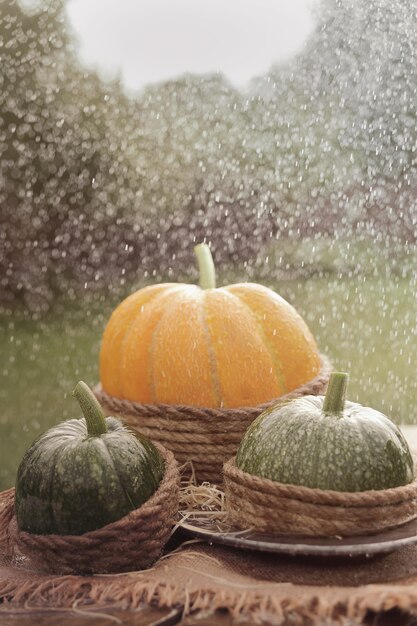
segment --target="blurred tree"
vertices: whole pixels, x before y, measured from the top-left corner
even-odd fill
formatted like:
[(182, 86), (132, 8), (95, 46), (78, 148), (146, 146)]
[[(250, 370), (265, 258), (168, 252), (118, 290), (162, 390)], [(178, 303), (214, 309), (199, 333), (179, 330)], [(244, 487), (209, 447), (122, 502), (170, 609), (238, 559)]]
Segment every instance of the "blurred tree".
[(189, 266), (193, 241), (205, 237), (213, 242), (217, 262), (262, 258), (261, 249), (277, 236), (351, 235), (355, 230), (376, 237), (382, 234), (416, 242), (417, 234), (416, 120), (417, 36), (408, 5), (388, 0), (322, 0), (317, 13), (317, 27), (299, 55), (252, 82), (247, 91), (236, 91), (221, 75), (187, 76), (148, 87), (134, 97), (126, 95), (119, 80), (103, 83), (95, 73), (81, 68), (76, 53), (76, 41), (67, 23), (64, 0), (44, 1), (24, 10), (17, 0), (0, 0), (0, 301), (22, 299), (31, 308), (46, 308), (57, 291), (75, 297), (79, 288), (117, 288), (126, 281), (156, 270), (166, 276), (174, 259), (179, 274)]
[[(2, 0), (0, 4), (0, 30), (2, 38), (0, 73), (0, 217), (2, 244), (0, 255), (0, 270), (2, 277), (2, 293), (14, 297), (22, 295), (29, 306), (46, 306), (58, 281), (61, 290), (66, 288), (66, 278), (72, 281), (76, 271), (79, 281), (94, 280), (99, 259), (96, 259), (94, 240), (105, 239), (106, 231), (114, 226), (115, 207), (123, 208), (134, 195), (133, 187), (124, 181), (132, 173), (125, 139), (119, 132), (123, 127), (122, 114), (129, 115), (128, 103), (118, 82), (104, 85), (94, 73), (84, 71), (79, 67), (68, 31), (62, 2), (44, 3), (30, 11), (12, 0)], [(121, 202), (119, 189), (124, 189)]]
[(282, 160), (282, 146), (288, 147), (294, 158), (285, 160), (284, 182), (296, 188), (296, 198), (304, 208), (314, 207), (318, 210), (299, 211), (299, 218), (315, 222), (316, 229), (352, 233), (352, 228), (371, 233), (375, 231), (416, 242), (417, 140), (416, 105), (417, 66), (415, 60), (417, 54), (416, 7), (390, 0), (371, 0), (367, 2), (352, 0), (322, 0), (316, 9), (317, 25), (304, 50), (288, 64), (276, 67), (254, 84), (253, 92), (262, 95), (264, 111), (274, 120), (279, 139), (277, 143), (277, 159)]

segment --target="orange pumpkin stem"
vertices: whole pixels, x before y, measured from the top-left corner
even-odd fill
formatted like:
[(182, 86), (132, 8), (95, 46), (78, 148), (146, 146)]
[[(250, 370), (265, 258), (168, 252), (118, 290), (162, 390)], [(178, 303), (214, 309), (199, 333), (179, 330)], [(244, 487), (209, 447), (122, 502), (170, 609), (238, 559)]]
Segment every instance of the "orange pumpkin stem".
[(208, 245), (204, 243), (202, 243), (195, 246), (194, 251), (197, 259), (200, 277), (199, 284), (202, 289), (214, 289), (216, 286), (216, 280), (214, 263), (210, 249)]

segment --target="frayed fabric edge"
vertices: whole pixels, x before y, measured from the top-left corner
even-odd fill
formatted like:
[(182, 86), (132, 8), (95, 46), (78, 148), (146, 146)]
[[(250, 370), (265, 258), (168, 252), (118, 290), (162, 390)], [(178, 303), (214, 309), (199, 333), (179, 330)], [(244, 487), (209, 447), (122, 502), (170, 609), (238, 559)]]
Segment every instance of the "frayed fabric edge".
[(208, 589), (192, 590), (187, 586), (182, 588), (162, 582), (148, 580), (135, 582), (124, 580), (108, 582), (101, 577), (87, 577), (82, 581), (76, 576), (63, 576), (22, 583), (0, 579), (0, 617), (2, 611), (25, 610), (29, 611), (47, 609), (71, 610), (89, 607), (122, 610), (137, 609), (147, 604), (162, 608), (180, 608), (185, 615), (206, 611), (226, 610), (236, 619), (247, 619), (260, 624), (267, 622), (278, 626), (290, 621), (295, 624), (322, 624), (327, 620), (331, 623), (342, 625), (350, 620), (362, 621), (369, 611), (377, 613), (398, 609), (417, 617), (417, 587), (413, 585), (393, 585), (386, 589), (371, 584), (360, 588), (335, 588), (332, 602), (316, 590), (310, 593), (305, 586), (302, 592), (292, 596), (291, 585), (285, 584), (285, 592), (263, 593), (258, 590), (240, 593), (227, 589)]

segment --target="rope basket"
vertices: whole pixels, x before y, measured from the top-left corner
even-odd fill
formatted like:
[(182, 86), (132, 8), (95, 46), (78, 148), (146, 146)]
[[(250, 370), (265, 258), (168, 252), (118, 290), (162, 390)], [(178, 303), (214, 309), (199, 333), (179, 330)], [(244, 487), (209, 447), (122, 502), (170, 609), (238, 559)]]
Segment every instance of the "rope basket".
[(224, 466), (224, 481), (228, 519), (234, 526), (254, 529), (264, 533), (318, 536), (347, 536), (369, 534), (395, 527), (417, 518), (417, 479), (407, 485), (388, 489), (357, 492), (341, 492), (317, 489), (281, 483), (249, 474), (236, 467), (235, 459), (231, 458)]
[[(154, 443), (165, 462), (165, 473), (156, 492), (141, 506), (122, 518), (99, 529), (79, 535), (40, 535), (19, 531), (14, 514), (8, 528), (8, 537), (10, 554), (15, 562), (19, 562), (23, 556), (29, 558), (34, 569), (50, 573), (67, 574), (76, 574), (113, 573), (127, 571), (145, 569), (152, 565), (160, 555), (175, 523), (178, 510), (179, 484), (179, 473), (177, 464), (172, 453), (156, 443)], [(10, 504), (14, 506), (14, 497)]]
[(180, 464), (192, 461), (197, 482), (222, 483), (222, 464), (237, 452), (240, 441), (252, 421), (266, 409), (277, 403), (285, 403), (296, 398), (307, 395), (320, 395), (325, 391), (331, 372), (330, 362), (325, 356), (321, 355), (320, 371), (316, 377), (302, 386), (284, 395), (257, 406), (227, 409), (165, 404), (143, 404), (113, 397), (104, 392), (100, 384), (95, 387), (94, 392), (103, 409), (110, 415), (118, 416), (130, 429), (139, 431), (172, 451)]

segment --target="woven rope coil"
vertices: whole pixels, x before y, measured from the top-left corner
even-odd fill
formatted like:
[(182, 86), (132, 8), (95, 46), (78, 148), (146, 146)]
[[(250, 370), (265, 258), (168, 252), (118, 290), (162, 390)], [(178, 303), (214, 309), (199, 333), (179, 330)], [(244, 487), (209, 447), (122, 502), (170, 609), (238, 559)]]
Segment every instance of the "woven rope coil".
[(313, 536), (356, 535), (376, 532), (397, 526), (417, 518), (417, 479), (407, 485), (379, 491), (349, 492), (337, 492), (285, 484), (249, 474), (236, 467), (235, 459), (231, 458), (224, 466), (224, 480), (228, 517), (231, 523), (241, 529), (243, 525), (262, 532), (276, 534), (296, 534)]
[(177, 463), (172, 453), (155, 443), (165, 462), (165, 472), (157, 491), (142, 506), (120, 519), (99, 529), (80, 535), (38, 535), (19, 531), (14, 515), (8, 527), (10, 552), (16, 557), (23, 556), (29, 557), (36, 569), (53, 573), (65, 574), (74, 573), (80, 574), (109, 573), (146, 569), (156, 561), (169, 537), (178, 511), (179, 483), (179, 472)]
[(180, 464), (192, 461), (198, 482), (207, 481), (214, 483), (222, 482), (222, 467), (224, 462), (236, 453), (239, 444), (247, 428), (258, 415), (271, 406), (278, 403), (285, 403), (293, 399), (307, 395), (319, 395), (325, 392), (331, 371), (330, 361), (322, 354), (319, 375), (304, 385), (278, 398), (254, 407), (228, 408), (211, 408), (179, 405), (157, 404), (143, 404), (113, 397), (104, 392), (100, 385), (95, 386), (94, 392), (103, 409), (109, 414), (119, 416), (128, 427), (141, 432), (153, 440), (158, 441), (172, 451)]

